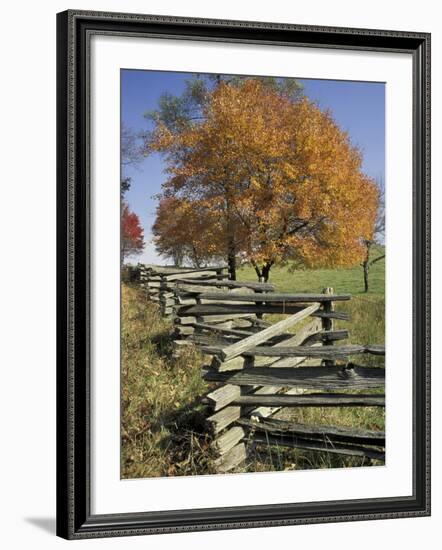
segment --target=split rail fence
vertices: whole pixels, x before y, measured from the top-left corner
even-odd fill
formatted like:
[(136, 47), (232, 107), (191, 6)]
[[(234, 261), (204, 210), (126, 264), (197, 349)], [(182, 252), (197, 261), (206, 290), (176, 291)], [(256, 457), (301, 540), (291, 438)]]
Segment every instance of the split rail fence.
[[(358, 366), (355, 359), (363, 354), (385, 355), (384, 346), (345, 344), (340, 343), (349, 337), (348, 330), (335, 330), (334, 320), (348, 320), (348, 315), (335, 309), (335, 303), (352, 299), (350, 295), (336, 294), (329, 287), (320, 294), (280, 294), (270, 284), (231, 281), (225, 278), (220, 267), (162, 275), (149, 271), (150, 281), (160, 284), (157, 293), (163, 314), (174, 316), (174, 338), (176, 354), (186, 345), (195, 344), (208, 358), (208, 363), (203, 369), (203, 378), (216, 386), (202, 399), (208, 408), (207, 427), (212, 436), (212, 447), (217, 456), (217, 470), (226, 473), (246, 460), (256, 445), (276, 445), (379, 460), (385, 460), (385, 432), (346, 427), (301, 424), (273, 417), (281, 409), (303, 407), (385, 407), (385, 395), (372, 392), (385, 386), (385, 367)], [(283, 319), (275, 323), (268, 322), (262, 316), (275, 313), (284, 315)]]
[(138, 264), (138, 269), (140, 286), (144, 289), (151, 300), (159, 305), (163, 317), (170, 317), (173, 313), (173, 307), (176, 303), (176, 297), (175, 290), (177, 285), (180, 280), (188, 280), (190, 285), (194, 285), (197, 281), (202, 282), (207, 282), (225, 279), (228, 275), (222, 274), (226, 267), (201, 268), (197, 269), (153, 266)]

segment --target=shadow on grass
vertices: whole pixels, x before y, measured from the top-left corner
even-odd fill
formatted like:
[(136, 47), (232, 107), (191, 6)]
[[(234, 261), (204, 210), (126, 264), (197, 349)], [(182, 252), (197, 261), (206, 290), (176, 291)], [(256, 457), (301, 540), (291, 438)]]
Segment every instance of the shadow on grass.
[(168, 330), (164, 330), (149, 338), (150, 342), (154, 345), (156, 353), (160, 356), (170, 358), (172, 357), (173, 347), (173, 340), (172, 329)]
[(207, 408), (201, 404), (201, 397), (191, 403), (176, 410), (167, 411), (156, 424), (152, 424), (152, 430), (166, 431), (168, 435), (160, 440), (159, 447), (168, 454), (170, 464), (169, 475), (200, 475), (216, 473), (214, 464), (215, 454), (211, 446), (213, 438), (207, 428)]

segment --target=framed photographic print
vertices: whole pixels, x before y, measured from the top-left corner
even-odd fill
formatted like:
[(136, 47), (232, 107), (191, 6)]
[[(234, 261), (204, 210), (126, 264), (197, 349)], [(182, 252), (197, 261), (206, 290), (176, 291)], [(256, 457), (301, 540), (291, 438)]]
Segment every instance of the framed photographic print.
[(67, 539), (422, 516), (430, 514), (430, 274), (430, 35), (421, 33), (182, 18), (69, 10), (57, 15), (58, 231), (57, 534)]

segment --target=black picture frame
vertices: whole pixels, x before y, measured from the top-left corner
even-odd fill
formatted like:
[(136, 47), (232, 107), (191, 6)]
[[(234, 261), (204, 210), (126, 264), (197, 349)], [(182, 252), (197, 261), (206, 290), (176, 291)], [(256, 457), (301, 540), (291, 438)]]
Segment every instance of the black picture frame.
[[(424, 516), (430, 513), (430, 194), (430, 34), (422, 33), (234, 21), (68, 10), (57, 15), (57, 176), (58, 183), (57, 262), (57, 364), (57, 535), (69, 539), (194, 531)], [(89, 223), (90, 217), (88, 159), (89, 152), (88, 101), (89, 41), (93, 34), (135, 36), (160, 36), (184, 40), (233, 41), (280, 45), (406, 53), (413, 57), (413, 372), (414, 382), (413, 425), (413, 496), (355, 500), (241, 506), (237, 507), (94, 515), (90, 512), (90, 381), (90, 356)]]

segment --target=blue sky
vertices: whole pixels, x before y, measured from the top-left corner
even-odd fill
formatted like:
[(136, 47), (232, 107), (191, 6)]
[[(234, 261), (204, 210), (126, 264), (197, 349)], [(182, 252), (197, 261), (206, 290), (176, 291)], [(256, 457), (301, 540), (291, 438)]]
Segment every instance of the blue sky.
[[(323, 109), (329, 109), (338, 125), (349, 133), (351, 142), (361, 149), (363, 156), (363, 172), (379, 181), (384, 181), (385, 163), (385, 83), (301, 79), (296, 79), (303, 85), (305, 95), (315, 102)], [(191, 77), (190, 73), (133, 70), (127, 69), (121, 71), (121, 109), (122, 125), (135, 131), (146, 130), (150, 126), (144, 116), (144, 112), (156, 109), (159, 98), (165, 91), (178, 96), (184, 89), (186, 80)], [(148, 263), (156, 263), (160, 262), (150, 241), (151, 235), (151, 226), (154, 220), (157, 201), (153, 196), (161, 191), (161, 184), (166, 178), (163, 169), (165, 165), (157, 153), (146, 158), (135, 166), (125, 167), (125, 175), (131, 176), (131, 187), (125, 197), (130, 207), (139, 217), (144, 230), (146, 244), (144, 252), (136, 261)]]

